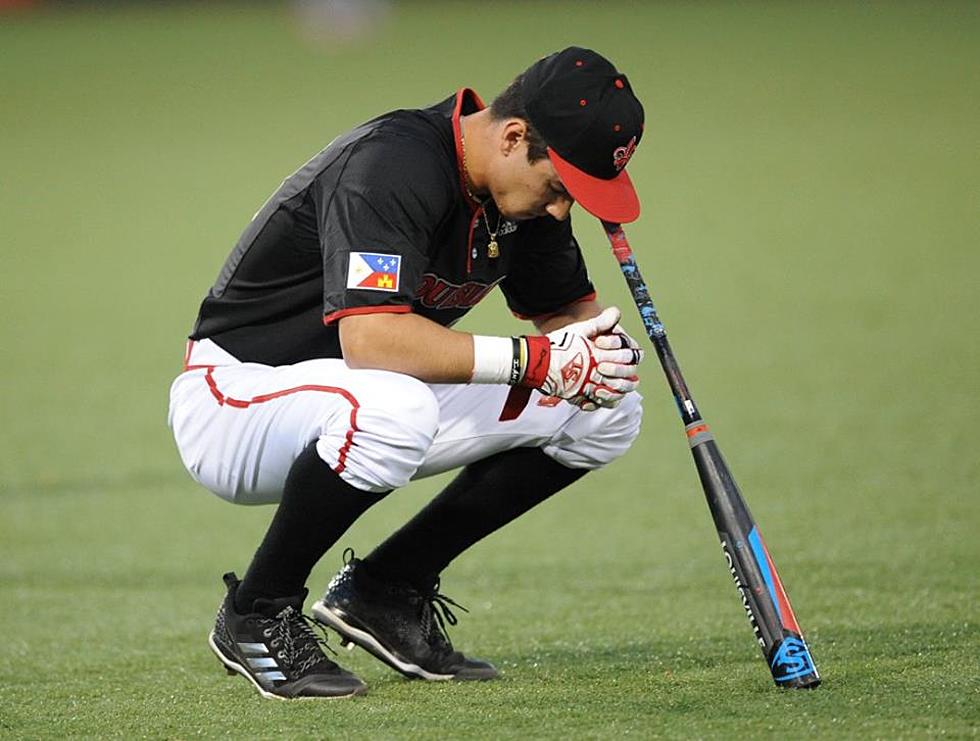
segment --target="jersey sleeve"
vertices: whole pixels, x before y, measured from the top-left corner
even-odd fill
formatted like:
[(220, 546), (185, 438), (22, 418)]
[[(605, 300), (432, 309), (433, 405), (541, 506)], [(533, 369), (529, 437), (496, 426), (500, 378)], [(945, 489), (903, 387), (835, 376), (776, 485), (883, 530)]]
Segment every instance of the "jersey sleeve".
[(452, 204), (452, 181), (437, 153), (424, 141), (411, 137), (379, 133), (358, 142), (338, 168), (339, 173), (323, 172), (313, 188), (323, 262), (323, 322), (330, 324), (349, 314), (410, 311), (415, 291), (424, 273), (435, 233)]
[(555, 313), (571, 303), (595, 299), (595, 289), (589, 278), (582, 253), (572, 231), (570, 218), (562, 221), (544, 217), (520, 225), (521, 238), (514, 261), (507, 276), (500, 286), (508, 305), (515, 315), (524, 320)]

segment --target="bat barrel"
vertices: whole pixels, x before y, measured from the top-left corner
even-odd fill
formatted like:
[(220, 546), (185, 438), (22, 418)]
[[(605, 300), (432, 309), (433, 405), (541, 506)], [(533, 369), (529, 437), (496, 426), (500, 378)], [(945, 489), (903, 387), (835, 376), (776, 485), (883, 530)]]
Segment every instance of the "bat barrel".
[(757, 525), (707, 425), (703, 421), (686, 426), (693, 457), (728, 566), (748, 619), (777, 686), (789, 688), (814, 688), (820, 684), (819, 675), (774, 563)]

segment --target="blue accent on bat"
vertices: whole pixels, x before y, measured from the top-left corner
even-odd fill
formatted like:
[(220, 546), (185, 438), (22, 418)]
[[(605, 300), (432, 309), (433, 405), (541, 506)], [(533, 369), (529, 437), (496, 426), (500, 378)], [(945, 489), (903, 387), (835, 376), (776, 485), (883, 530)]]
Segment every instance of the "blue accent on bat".
[(790, 681), (794, 679), (816, 673), (815, 666), (806, 644), (799, 638), (791, 635), (786, 637), (775, 652), (771, 665), (773, 677), (777, 683)]
[(783, 619), (780, 608), (779, 602), (776, 596), (774, 581), (769, 566), (769, 562), (758, 531), (754, 526), (748, 535), (748, 539), (757, 563), (769, 592), (771, 599), (781, 623)]

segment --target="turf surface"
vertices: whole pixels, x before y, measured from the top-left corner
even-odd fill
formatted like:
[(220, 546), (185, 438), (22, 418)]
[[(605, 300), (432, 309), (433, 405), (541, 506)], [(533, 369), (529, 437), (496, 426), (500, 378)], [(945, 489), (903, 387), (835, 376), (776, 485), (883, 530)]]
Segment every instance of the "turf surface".
[[(3, 425), (0, 429), (0, 735), (15, 737), (616, 737), (960, 737), (980, 734), (980, 513), (975, 432), (980, 412), (978, 205), (980, 13), (976, 4), (492, 3), (404, 3), (369, 42), (319, 46), (300, 40), (278, 6), (217, 4), (0, 15), (0, 242), (3, 252)], [(271, 511), (230, 507), (197, 488), (182, 471), (166, 427), (166, 399), (196, 307), (241, 228), (278, 181), (343, 129), (390, 108), (429, 103), (468, 83), (488, 98), (532, 59), (569, 42), (595, 46), (625, 68), (648, 110), (648, 134), (631, 167), (646, 209), (630, 234), (692, 388), (756, 513), (826, 681), (816, 692), (786, 694), (772, 687), (727, 574), (668, 394), (652, 359), (644, 375), (645, 431), (630, 454), (468, 553), (445, 575), (444, 590), (472, 610), (452, 632), (456, 644), (503, 667), (498, 683), (462, 686), (408, 683), (359, 651), (342, 658), (372, 686), (366, 698), (326, 704), (262, 702), (243, 680), (226, 678), (204, 644), (227, 568), (243, 570)], [(368, 514), (341, 542), (364, 552), (435, 492), (442, 480), (415, 483)], [(597, 226), (575, 214), (603, 300), (628, 306), (629, 299)], [(504, 334), (519, 326), (492, 297), (465, 326)], [(339, 563), (339, 546), (317, 569), (310, 587), (318, 592)]]

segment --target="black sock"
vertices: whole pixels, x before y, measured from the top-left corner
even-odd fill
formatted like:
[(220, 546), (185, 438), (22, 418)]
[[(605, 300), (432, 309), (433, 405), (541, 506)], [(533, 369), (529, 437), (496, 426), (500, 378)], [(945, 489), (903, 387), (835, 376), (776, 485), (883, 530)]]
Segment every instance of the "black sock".
[(451, 483), (411, 520), (381, 544), (363, 560), (368, 573), (380, 579), (408, 582), (423, 590), (430, 587), (437, 575), (458, 555), (475, 543), (575, 481), (588, 472), (583, 469), (570, 469), (553, 460), (537, 448), (519, 448), (494, 455), (465, 467)]
[(292, 465), (287, 476), (281, 501), (261, 545), (256, 552), (236, 595), (236, 609), (241, 613), (251, 612), (254, 600), (258, 598), (272, 599), (300, 594), (314, 565), (362, 513), (386, 495), (358, 489), (347, 483), (320, 458), (314, 442), (309, 444)]

